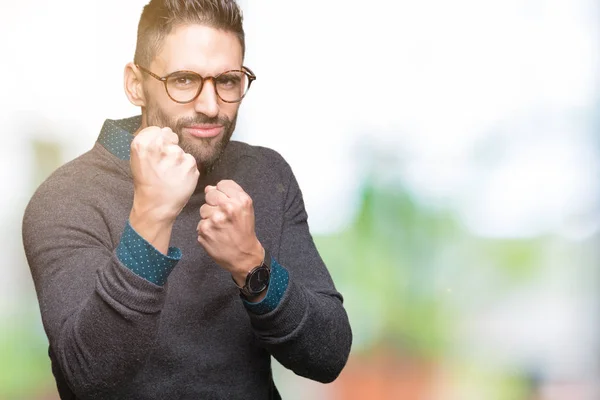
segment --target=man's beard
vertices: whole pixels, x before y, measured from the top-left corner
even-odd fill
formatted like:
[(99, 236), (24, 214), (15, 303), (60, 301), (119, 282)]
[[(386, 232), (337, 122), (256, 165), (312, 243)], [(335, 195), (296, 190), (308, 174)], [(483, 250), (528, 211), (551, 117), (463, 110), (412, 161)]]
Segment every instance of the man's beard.
[[(236, 127), (237, 115), (231, 120), (225, 116), (208, 117), (204, 114), (198, 113), (193, 117), (184, 117), (177, 119), (168, 117), (158, 106), (155, 105), (151, 108), (147, 108), (147, 117), (146, 121), (148, 126), (168, 127), (179, 137), (179, 146), (187, 153), (193, 156), (196, 160), (198, 168), (201, 172), (207, 172), (211, 171), (223, 153)], [(184, 137), (182, 131), (184, 127), (202, 124), (217, 124), (223, 126), (223, 131), (220, 139), (208, 138)]]

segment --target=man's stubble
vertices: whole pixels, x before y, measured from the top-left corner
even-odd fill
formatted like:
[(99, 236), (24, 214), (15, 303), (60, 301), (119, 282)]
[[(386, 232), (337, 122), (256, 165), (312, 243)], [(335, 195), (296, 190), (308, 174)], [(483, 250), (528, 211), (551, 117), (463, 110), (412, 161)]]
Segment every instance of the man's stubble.
[[(236, 126), (237, 118), (237, 112), (232, 120), (224, 116), (209, 117), (204, 114), (198, 113), (193, 117), (171, 118), (156, 104), (151, 104), (146, 110), (146, 121), (148, 126), (168, 127), (179, 137), (179, 146), (187, 153), (191, 154), (196, 160), (198, 168), (201, 173), (210, 172), (219, 160), (226, 148), (231, 138)], [(219, 138), (195, 138), (185, 137), (182, 132), (184, 127), (198, 124), (218, 124), (223, 126), (223, 132)]]

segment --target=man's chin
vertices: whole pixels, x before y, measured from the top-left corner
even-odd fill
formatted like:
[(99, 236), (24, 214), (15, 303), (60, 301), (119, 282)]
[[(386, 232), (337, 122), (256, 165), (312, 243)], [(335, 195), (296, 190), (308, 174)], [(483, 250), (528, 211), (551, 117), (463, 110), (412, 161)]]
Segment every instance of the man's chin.
[(199, 169), (202, 171), (210, 170), (221, 156), (229, 142), (231, 135), (226, 128), (221, 129), (217, 136), (209, 137), (197, 137), (190, 134), (189, 130), (184, 128), (178, 132), (179, 140), (179, 145), (186, 153), (190, 154), (196, 159)]
[(193, 141), (187, 140), (180, 142), (180, 147), (187, 153), (191, 155), (196, 159), (199, 169), (209, 168), (214, 164), (220, 155), (221, 151), (219, 144), (219, 142), (211, 143), (197, 143), (197, 139)]

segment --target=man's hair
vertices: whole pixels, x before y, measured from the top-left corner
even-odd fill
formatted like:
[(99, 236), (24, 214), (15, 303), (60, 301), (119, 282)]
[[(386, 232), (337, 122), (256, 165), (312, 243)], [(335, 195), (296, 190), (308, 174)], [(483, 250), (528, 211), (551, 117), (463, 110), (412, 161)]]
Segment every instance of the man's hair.
[(138, 26), (137, 41), (134, 59), (134, 63), (144, 66), (149, 66), (161, 48), (164, 38), (175, 28), (180, 25), (193, 24), (198, 24), (234, 33), (240, 41), (243, 55), (245, 54), (245, 34), (243, 28), (243, 18), (242, 13), (235, 0), (152, 0), (144, 7)]

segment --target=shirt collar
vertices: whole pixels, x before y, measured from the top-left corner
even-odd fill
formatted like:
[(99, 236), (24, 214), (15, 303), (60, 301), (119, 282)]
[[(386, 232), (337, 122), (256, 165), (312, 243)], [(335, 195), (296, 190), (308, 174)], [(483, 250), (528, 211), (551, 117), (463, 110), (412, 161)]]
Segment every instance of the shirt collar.
[(104, 123), (97, 141), (111, 153), (121, 160), (130, 160), (130, 149), (131, 143), (134, 137), (133, 135), (140, 126), (141, 124), (141, 116), (137, 116), (118, 120), (113, 120), (107, 119)]

